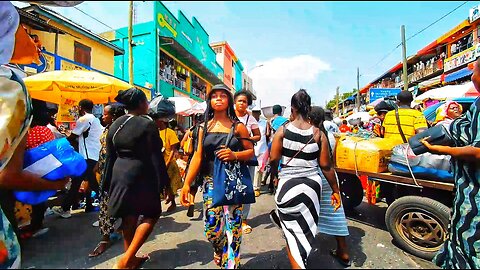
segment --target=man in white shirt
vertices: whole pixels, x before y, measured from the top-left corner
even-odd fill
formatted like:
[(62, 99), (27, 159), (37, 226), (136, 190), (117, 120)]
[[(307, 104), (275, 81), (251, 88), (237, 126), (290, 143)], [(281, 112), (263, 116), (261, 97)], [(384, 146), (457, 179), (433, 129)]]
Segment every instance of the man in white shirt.
[[(103, 128), (98, 118), (95, 117), (92, 113), (94, 105), (92, 101), (87, 99), (79, 101), (79, 107), (80, 117), (76, 122), (75, 128), (67, 139), (72, 142), (78, 140), (78, 151), (85, 159), (87, 163), (87, 169), (81, 177), (75, 178), (72, 179), (72, 184), (63, 202), (61, 207), (54, 207), (52, 210), (57, 214), (64, 218), (68, 218), (71, 217), (70, 210), (71, 206), (75, 203), (79, 190), (81, 184), (84, 180), (89, 182), (89, 189), (94, 191), (98, 194), (99, 190), (99, 186), (95, 176), (94, 169), (98, 161), (101, 148), (100, 137), (103, 132)], [(85, 212), (93, 211), (92, 200), (90, 194), (92, 192), (86, 192), (86, 201)]]
[(266, 135), (265, 137), (267, 126), (267, 121), (261, 118), (261, 109), (258, 105), (252, 109), (252, 116), (257, 120), (259, 129), (260, 130), (261, 138), (254, 147), (256, 156), (259, 164), (255, 169), (255, 174), (253, 184), (255, 191), (260, 190), (261, 184), (263, 177), (264, 163), (265, 155), (267, 155), (268, 149)]

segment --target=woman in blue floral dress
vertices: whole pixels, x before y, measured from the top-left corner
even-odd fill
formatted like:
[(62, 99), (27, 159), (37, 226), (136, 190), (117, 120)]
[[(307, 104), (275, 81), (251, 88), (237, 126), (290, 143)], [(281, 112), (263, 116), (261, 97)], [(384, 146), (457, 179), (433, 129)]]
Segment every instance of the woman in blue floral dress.
[[(434, 259), (434, 262), (439, 266), (445, 269), (480, 269), (480, 192), (480, 127), (479, 123), (480, 111), (480, 99), (477, 99), (468, 111), (462, 116), (453, 121), (450, 126), (450, 132), (455, 142), (457, 147), (431, 145), (424, 139), (423, 144), (428, 148), (430, 152), (435, 154), (452, 155), (452, 166), (455, 179), (455, 185), (456, 189), (450, 226), (450, 234), (443, 247)], [(472, 78), (475, 87), (480, 93), (480, 57), (476, 62)]]

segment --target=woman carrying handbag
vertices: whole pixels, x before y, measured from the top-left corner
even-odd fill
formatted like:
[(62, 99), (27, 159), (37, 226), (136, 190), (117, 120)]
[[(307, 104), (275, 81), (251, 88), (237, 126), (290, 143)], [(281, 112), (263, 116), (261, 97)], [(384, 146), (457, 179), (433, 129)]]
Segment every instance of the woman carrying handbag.
[[(232, 178), (222, 178), (226, 175), (221, 173), (218, 166), (222, 165), (227, 167), (233, 164), (239, 165), (239, 161), (246, 162), (254, 156), (253, 144), (249, 140), (245, 140), (241, 138), (249, 138), (248, 130), (238, 119), (235, 114), (233, 97), (229, 89), (224, 85), (215, 85), (207, 97), (207, 109), (205, 113), (205, 126), (200, 126), (197, 139), (198, 145), (191, 162), (181, 193), (181, 204), (187, 207), (194, 203), (194, 199), (190, 192), (190, 186), (199, 173), (203, 179), (205, 234), (214, 247), (214, 261), (217, 266), (229, 269), (238, 268), (240, 263), (240, 248), (242, 237), (242, 203), (236, 200), (237, 204), (219, 203), (222, 199), (233, 197), (230, 195), (240, 195), (233, 190), (225, 193), (225, 188)], [(254, 200), (252, 183), (244, 191), (251, 191)], [(246, 169), (245, 165), (240, 168)], [(243, 189), (243, 185), (238, 185)]]

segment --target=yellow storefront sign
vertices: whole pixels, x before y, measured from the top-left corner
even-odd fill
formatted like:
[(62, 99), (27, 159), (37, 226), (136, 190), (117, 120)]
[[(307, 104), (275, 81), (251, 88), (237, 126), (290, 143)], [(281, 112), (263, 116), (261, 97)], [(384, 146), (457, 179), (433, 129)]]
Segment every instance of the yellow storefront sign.
[(61, 70), (87, 70), (87, 69), (79, 65), (74, 64), (64, 60), (61, 60)]

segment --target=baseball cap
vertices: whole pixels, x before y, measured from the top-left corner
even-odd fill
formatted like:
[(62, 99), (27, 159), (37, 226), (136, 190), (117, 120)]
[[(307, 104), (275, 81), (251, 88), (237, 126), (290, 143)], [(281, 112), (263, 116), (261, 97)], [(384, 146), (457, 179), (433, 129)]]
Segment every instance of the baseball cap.
[(252, 112), (257, 111), (261, 112), (262, 111), (259, 105), (258, 104), (253, 108), (252, 108), (251, 112), (252, 110)]
[(14, 5), (7, 1), (1, 1), (0, 4), (0, 64), (8, 64), (12, 58), (15, 46), (15, 35), (17, 31), (19, 24), (19, 15)]

